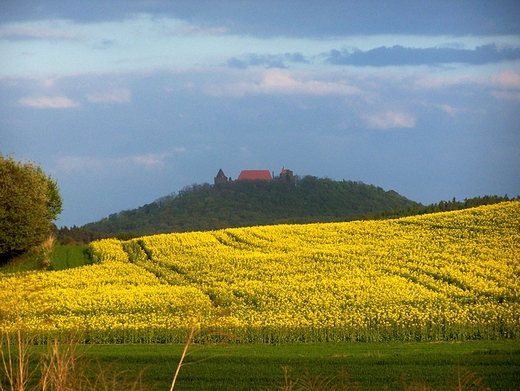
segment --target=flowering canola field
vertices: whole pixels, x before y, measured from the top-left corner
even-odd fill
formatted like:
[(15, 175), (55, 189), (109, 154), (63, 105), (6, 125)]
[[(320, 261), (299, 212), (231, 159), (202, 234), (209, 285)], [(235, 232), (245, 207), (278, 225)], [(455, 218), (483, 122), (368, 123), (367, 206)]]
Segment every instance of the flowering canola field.
[(0, 281), (0, 328), (6, 330), (22, 326), (44, 335), (74, 331), (87, 340), (107, 342), (181, 342), (191, 326), (213, 331), (204, 337), (214, 340), (230, 338), (240, 342), (439, 340), (486, 338), (520, 338), (520, 201), (515, 201), (459, 211), (381, 221), (267, 226), (148, 236), (126, 241), (110, 239), (93, 242), (90, 246), (95, 264), (80, 268), (54, 272), (37, 272), (3, 277)]

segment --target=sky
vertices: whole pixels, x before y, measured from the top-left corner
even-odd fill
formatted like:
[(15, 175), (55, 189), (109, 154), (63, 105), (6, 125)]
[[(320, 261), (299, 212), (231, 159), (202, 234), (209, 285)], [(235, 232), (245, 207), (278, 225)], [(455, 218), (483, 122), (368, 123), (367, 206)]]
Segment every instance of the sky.
[(265, 169), (279, 173), (283, 166), (297, 174), (373, 184), (424, 204), (487, 195), (520, 196), (520, 17), (520, 1), (482, 0), (439, 1), (395, 0), (354, 1), (266, 0), (173, 1), (159, 0), (0, 0), (0, 154), (36, 163), (58, 183), (64, 207), (57, 226), (81, 226), (121, 211), (138, 207), (197, 183), (211, 183), (220, 168), (234, 180), (243, 169)]

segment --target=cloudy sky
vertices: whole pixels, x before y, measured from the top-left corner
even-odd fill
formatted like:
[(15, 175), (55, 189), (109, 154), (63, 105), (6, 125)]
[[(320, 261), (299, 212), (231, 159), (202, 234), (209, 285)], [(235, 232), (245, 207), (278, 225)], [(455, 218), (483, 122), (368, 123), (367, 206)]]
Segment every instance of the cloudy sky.
[(242, 169), (266, 169), (279, 173), (283, 165), (298, 174), (360, 181), (393, 190), (422, 204), (491, 194), (515, 196), (520, 194), (520, 22), (518, 1), (482, 0), (441, 1), (393, 0), (362, 1), (230, 0), (113, 0), (0, 0), (0, 153), (37, 163), (58, 181), (65, 207), (57, 226), (84, 225), (125, 209), (137, 207), (196, 183), (212, 182), (219, 168), (235, 179)]

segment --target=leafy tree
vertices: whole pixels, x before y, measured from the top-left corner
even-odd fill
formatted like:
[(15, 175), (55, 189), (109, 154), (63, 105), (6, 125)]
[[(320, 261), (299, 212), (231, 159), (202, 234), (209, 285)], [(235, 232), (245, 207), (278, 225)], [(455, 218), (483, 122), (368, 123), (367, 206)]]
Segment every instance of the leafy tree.
[(42, 243), (51, 232), (53, 227), (52, 223), (62, 211), (62, 201), (56, 181), (46, 175), (40, 167), (30, 162), (17, 162), (11, 157), (5, 157), (0, 154), (0, 257), (5, 258), (18, 253), (22, 253)]

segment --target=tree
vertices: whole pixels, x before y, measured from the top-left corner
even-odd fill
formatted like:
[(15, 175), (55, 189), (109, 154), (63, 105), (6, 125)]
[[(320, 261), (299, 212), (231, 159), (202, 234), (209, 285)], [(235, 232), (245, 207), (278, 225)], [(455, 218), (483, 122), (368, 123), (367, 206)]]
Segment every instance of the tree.
[(51, 233), (53, 222), (62, 211), (62, 201), (57, 182), (45, 174), (39, 166), (29, 162), (17, 162), (11, 157), (5, 157), (0, 153), (0, 256), (4, 258), (15, 254), (22, 253), (42, 243)]

